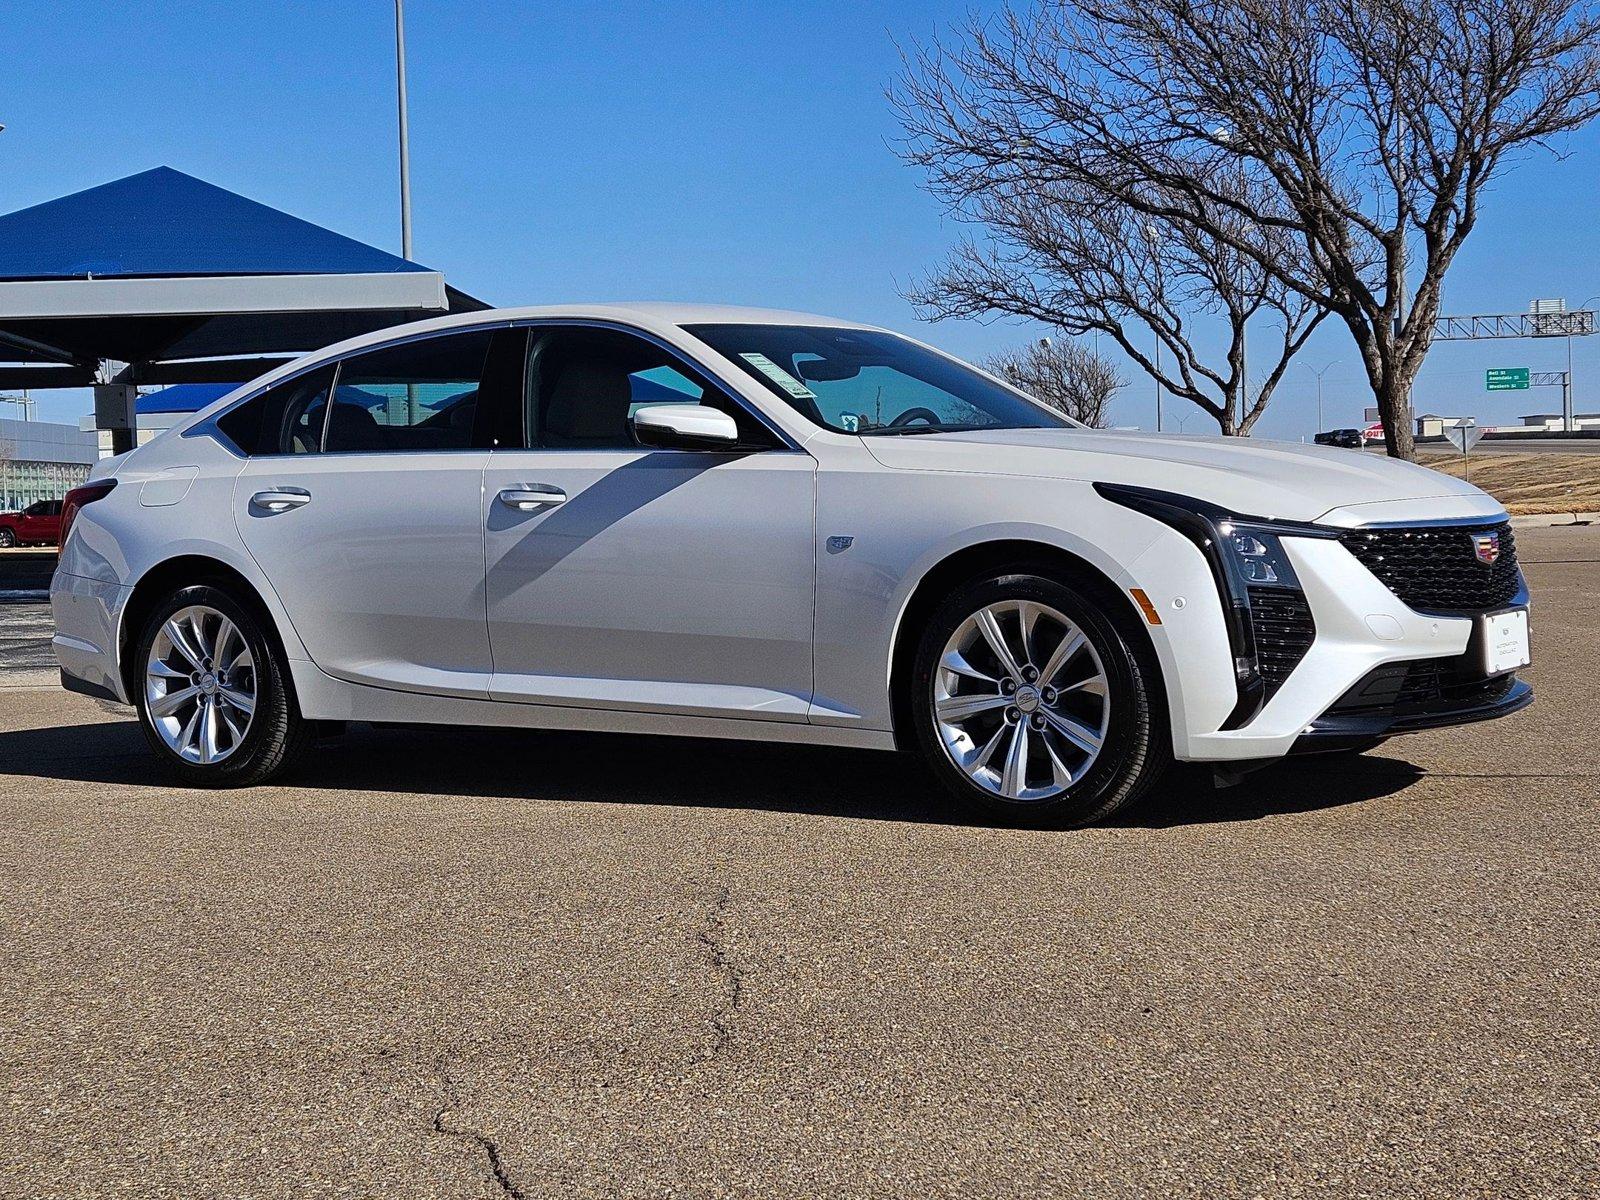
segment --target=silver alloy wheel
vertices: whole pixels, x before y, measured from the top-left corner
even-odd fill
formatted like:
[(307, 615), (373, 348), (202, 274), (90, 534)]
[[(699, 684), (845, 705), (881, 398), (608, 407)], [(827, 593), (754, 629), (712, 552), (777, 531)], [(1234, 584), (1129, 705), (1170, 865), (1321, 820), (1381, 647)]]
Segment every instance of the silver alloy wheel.
[(1056, 609), (1032, 601), (1018, 600), (992, 603), (963, 620), (948, 640), (933, 680), (933, 709), (940, 739), (951, 759), (975, 784), (996, 795), (1014, 801), (1043, 801), (1060, 794), (1086, 774), (1100, 754), (1110, 721), (1110, 687), (1103, 661), (1085, 632)]
[(146, 704), (151, 723), (169, 749), (186, 761), (208, 766), (225, 760), (239, 749), (250, 729), (257, 698), (257, 673), (247, 642), (232, 620), (214, 608), (197, 604), (174, 612), (156, 633), (147, 662), (145, 690)]

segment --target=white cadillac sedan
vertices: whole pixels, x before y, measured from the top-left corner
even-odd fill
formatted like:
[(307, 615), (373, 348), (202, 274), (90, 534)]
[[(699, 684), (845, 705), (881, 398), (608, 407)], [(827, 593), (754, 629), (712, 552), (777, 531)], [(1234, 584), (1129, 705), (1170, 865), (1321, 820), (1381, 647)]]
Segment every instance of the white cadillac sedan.
[(1505, 511), (1477, 488), (1415, 465), (1318, 447), (1088, 430), (962, 362), (892, 332), (809, 315), (727, 308), (623, 305), (498, 311), (440, 319), (357, 338), (272, 371), (131, 454), (105, 462), (65, 502), (62, 558), (51, 589), (63, 685), (135, 707), (153, 751), (190, 785), (257, 784), (282, 770), (314, 737), (352, 721), (571, 728), (813, 743), (912, 752), (956, 796), (1015, 822), (1073, 824), (1101, 819), (1137, 795), (1174, 759), (1210, 763), (1226, 774), (1293, 753), (1362, 750), (1398, 733), (1507, 715), (1530, 703), (1528, 600)]

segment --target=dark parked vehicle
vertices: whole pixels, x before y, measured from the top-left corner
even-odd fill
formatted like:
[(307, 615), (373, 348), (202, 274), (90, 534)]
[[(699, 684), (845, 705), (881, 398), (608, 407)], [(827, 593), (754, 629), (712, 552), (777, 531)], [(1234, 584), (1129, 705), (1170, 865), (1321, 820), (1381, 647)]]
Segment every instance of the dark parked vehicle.
[(62, 500), (37, 501), (20, 512), (0, 513), (0, 548), (31, 544), (58, 545), (61, 524)]
[(1314, 439), (1317, 444), (1347, 448), (1361, 449), (1364, 445), (1364, 438), (1361, 430), (1350, 428), (1321, 432), (1317, 433)]

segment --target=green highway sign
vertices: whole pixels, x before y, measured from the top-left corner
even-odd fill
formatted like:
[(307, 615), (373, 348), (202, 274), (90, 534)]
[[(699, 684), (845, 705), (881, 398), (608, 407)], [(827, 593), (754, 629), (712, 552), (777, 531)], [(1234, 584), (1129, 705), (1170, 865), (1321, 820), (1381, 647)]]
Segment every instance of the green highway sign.
[(1525, 367), (1516, 368), (1491, 368), (1486, 371), (1486, 385), (1488, 391), (1507, 390), (1527, 390), (1530, 386), (1530, 369)]

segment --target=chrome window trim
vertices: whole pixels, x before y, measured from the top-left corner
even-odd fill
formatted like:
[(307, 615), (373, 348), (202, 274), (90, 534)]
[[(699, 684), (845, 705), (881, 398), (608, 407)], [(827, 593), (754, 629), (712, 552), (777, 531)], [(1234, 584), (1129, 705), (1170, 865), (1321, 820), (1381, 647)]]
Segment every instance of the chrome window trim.
[[(211, 416), (181, 432), (182, 438), (208, 436), (241, 461), (256, 458), (302, 458), (311, 456), (287, 454), (245, 454), (218, 426), (218, 420), (272, 389), (331, 364), (335, 367), (318, 455), (331, 453), (325, 449), (328, 420), (331, 414), (331, 397), (335, 394), (344, 362), (351, 358), (427, 339), (473, 332), (514, 329), (587, 327), (605, 329), (638, 336), (715, 383), (725, 395), (777, 438), (781, 446), (760, 451), (732, 451), (728, 453), (757, 453), (804, 452), (801, 446), (721, 375), (657, 334), (625, 322), (593, 318), (571, 318), (546, 317), (520, 320), (503, 319), (415, 333), (370, 345), (336, 357), (320, 359), (245, 394)], [(522, 447), (518, 448), (466, 447), (496, 452), (586, 453), (599, 448)], [(362, 455), (373, 453), (419, 454), (460, 453), (462, 448), (385, 451), (342, 451), (335, 454)], [(678, 451), (684, 453), (702, 454), (706, 451)]]

